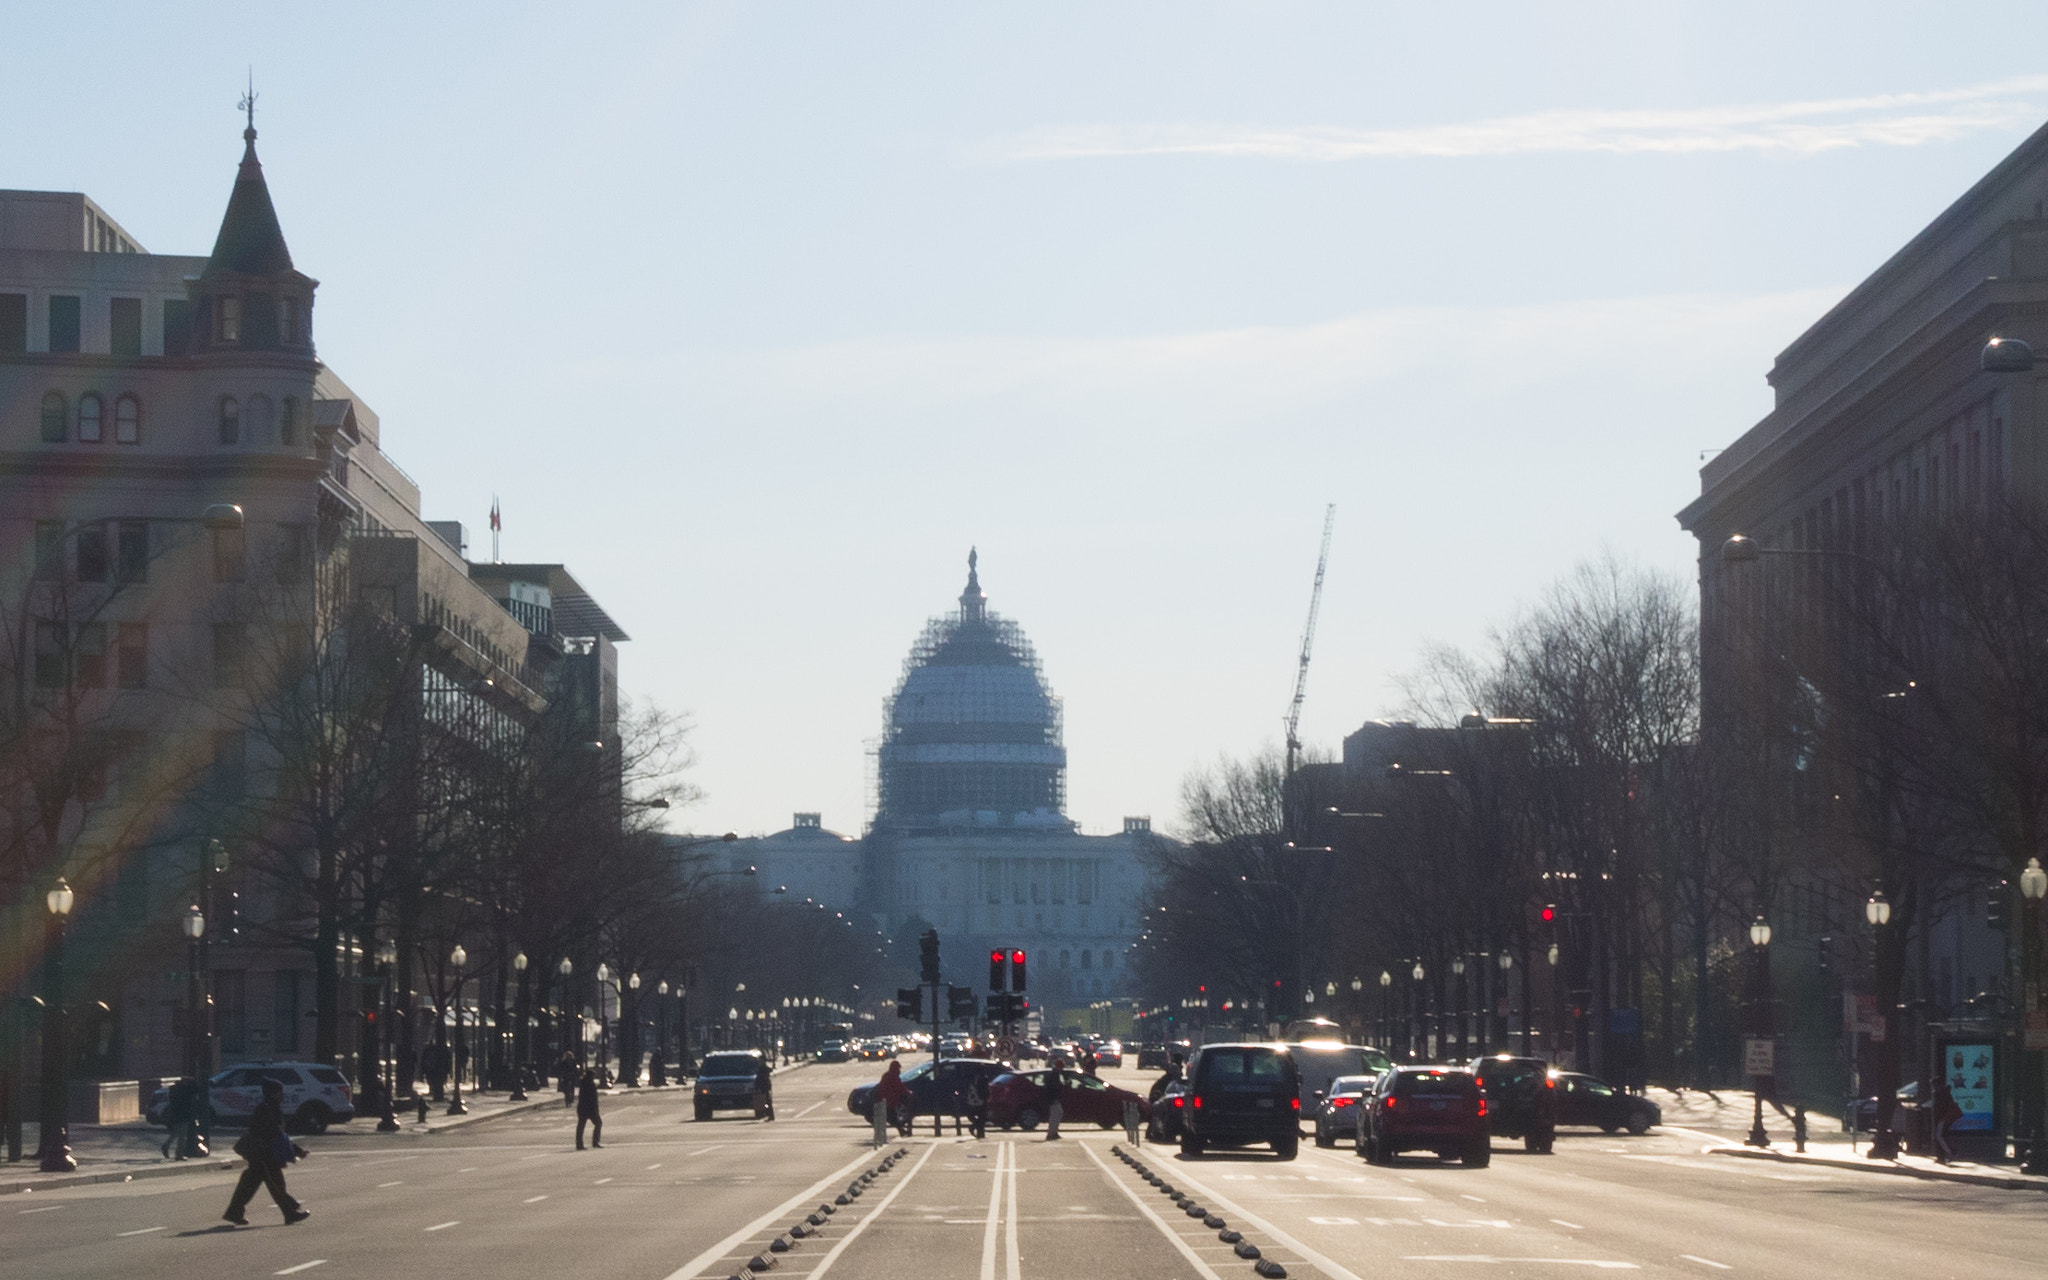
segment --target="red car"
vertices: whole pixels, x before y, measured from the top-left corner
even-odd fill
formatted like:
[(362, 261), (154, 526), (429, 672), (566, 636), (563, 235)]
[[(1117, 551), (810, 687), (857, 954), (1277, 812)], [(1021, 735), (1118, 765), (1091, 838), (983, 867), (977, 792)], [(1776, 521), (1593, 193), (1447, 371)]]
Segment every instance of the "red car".
[[(1149, 1120), (1151, 1106), (1143, 1096), (1073, 1071), (1060, 1070), (1063, 1124), (1094, 1123), (1105, 1129), (1122, 1126), (1125, 1101), (1136, 1101), (1141, 1124)], [(1004, 1129), (1020, 1127), (1028, 1132), (1044, 1121), (1043, 1089), (1050, 1069), (1000, 1075), (989, 1084), (988, 1121)]]

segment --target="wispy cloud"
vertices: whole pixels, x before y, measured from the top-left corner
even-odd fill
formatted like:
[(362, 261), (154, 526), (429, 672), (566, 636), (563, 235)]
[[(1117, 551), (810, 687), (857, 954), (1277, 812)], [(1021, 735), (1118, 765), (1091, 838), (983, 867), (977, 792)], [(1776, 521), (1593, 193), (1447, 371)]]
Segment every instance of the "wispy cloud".
[(991, 158), (1016, 161), (1178, 155), (1330, 162), (1363, 159), (1463, 158), (1534, 153), (1692, 154), (1748, 151), (1800, 155), (1865, 146), (1920, 146), (1951, 141), (1977, 133), (2028, 126), (2040, 121), (2048, 76), (2032, 76), (1943, 91), (1790, 102), (1679, 109), (1561, 110), (1459, 123), (1391, 129), (1365, 129), (1316, 126), (1294, 128), (1196, 124), (1079, 126), (1031, 131), (989, 141), (978, 150)]

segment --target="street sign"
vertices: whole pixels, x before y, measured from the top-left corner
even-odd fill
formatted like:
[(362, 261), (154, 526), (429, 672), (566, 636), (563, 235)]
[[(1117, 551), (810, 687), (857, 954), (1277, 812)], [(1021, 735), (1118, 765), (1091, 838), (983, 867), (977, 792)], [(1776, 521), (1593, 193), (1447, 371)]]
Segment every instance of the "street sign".
[(1744, 1065), (1744, 1074), (1751, 1076), (1774, 1076), (1774, 1041), (1767, 1038), (1750, 1038), (1745, 1040)]
[(1008, 1036), (1004, 1036), (999, 1038), (996, 1044), (996, 1055), (999, 1059), (1008, 1060), (1014, 1060), (1017, 1054), (1017, 1044), (1015, 1038)]

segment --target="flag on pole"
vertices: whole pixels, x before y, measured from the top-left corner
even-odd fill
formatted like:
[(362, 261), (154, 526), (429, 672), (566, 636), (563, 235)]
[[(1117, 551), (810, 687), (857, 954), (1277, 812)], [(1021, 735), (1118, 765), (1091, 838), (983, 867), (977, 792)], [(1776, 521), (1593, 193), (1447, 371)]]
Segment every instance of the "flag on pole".
[(489, 527), (494, 532), (500, 531), (502, 526), (498, 498), (494, 494), (490, 517)]

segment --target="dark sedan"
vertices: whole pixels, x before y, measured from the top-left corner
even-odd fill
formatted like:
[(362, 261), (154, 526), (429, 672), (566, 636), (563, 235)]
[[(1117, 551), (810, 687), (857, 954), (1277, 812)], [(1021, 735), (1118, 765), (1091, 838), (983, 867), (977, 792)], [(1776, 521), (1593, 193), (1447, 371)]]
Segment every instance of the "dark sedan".
[(1661, 1108), (1649, 1099), (1629, 1094), (1592, 1076), (1570, 1072), (1554, 1073), (1557, 1098), (1557, 1125), (1596, 1126), (1610, 1134), (1625, 1128), (1632, 1134), (1640, 1135), (1661, 1122)]
[[(902, 1080), (909, 1090), (909, 1112), (916, 1116), (966, 1117), (969, 1113), (964, 1098), (969, 1080), (979, 1080), (985, 1099), (990, 1093), (992, 1080), (1009, 1070), (1008, 1064), (986, 1059), (958, 1058), (941, 1060), (936, 1067), (929, 1059), (903, 1071)], [(863, 1119), (869, 1118), (872, 1095), (879, 1081), (855, 1087), (848, 1095), (847, 1105), (850, 1112)]]
[(1371, 1093), (1376, 1077), (1368, 1075), (1348, 1075), (1332, 1080), (1317, 1101), (1314, 1118), (1316, 1146), (1326, 1148), (1334, 1147), (1340, 1139), (1355, 1139), (1358, 1127), (1357, 1110), (1365, 1097)]

